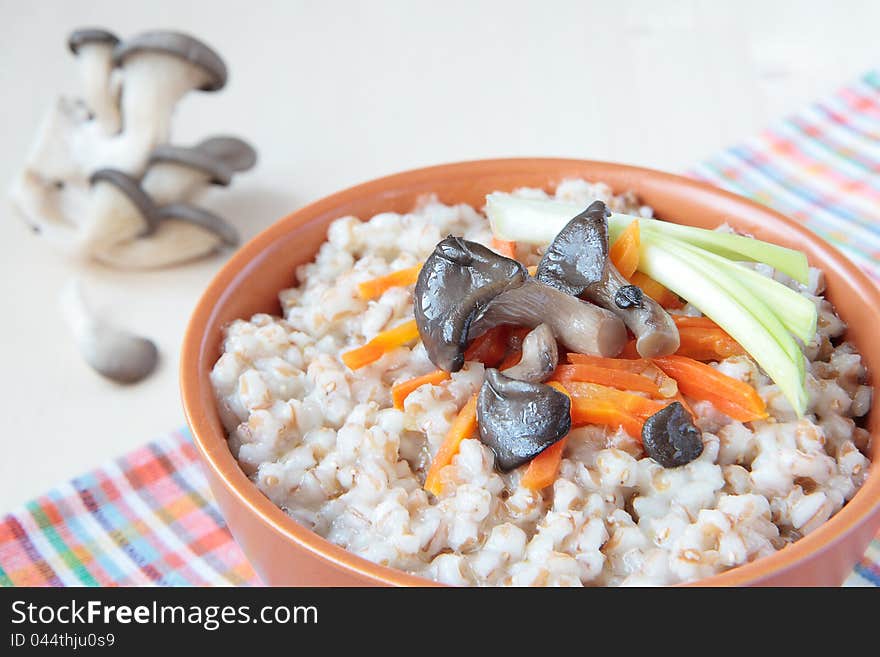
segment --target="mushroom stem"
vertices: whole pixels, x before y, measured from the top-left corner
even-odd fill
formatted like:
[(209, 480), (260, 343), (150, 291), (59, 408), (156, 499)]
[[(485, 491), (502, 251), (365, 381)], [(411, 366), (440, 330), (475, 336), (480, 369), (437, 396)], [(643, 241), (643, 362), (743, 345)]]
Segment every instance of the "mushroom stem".
[(145, 378), (152, 373), (158, 362), (158, 350), (152, 341), (121, 330), (96, 317), (84, 299), (78, 281), (72, 280), (62, 290), (60, 302), (62, 313), (86, 362), (101, 375), (120, 383), (135, 383)]
[[(680, 345), (680, 337), (676, 326), (669, 314), (653, 299), (643, 294), (639, 288), (631, 285), (617, 270), (609, 259), (602, 280), (587, 288), (583, 296), (619, 316), (636, 337), (636, 349), (643, 358), (659, 357), (675, 353)], [(633, 295), (627, 293), (633, 288), (639, 292)]]
[(502, 371), (504, 375), (510, 378), (533, 383), (543, 382), (552, 374), (558, 364), (558, 348), (556, 339), (552, 330), (547, 324), (542, 323), (527, 334), (522, 343), (522, 355), (519, 363)]
[(608, 218), (611, 213), (602, 201), (595, 201), (584, 211), (572, 218), (557, 235), (544, 253), (536, 273), (537, 279), (567, 294), (584, 297), (617, 315), (637, 337), (636, 349), (645, 359), (672, 354), (680, 347), (677, 327), (660, 305), (622, 277), (608, 256)]
[(118, 89), (113, 83), (113, 44), (108, 42), (92, 42), (82, 44), (77, 51), (78, 66), (83, 87), (83, 99), (101, 130), (106, 135), (116, 134), (121, 129)]
[(112, 32), (99, 28), (83, 28), (74, 31), (68, 38), (68, 48), (77, 57), (81, 80), (83, 85), (83, 98), (93, 120), (104, 135), (112, 135), (118, 132), (121, 124), (118, 103), (118, 88), (114, 74), (114, 49), (119, 40)]
[(157, 144), (169, 142), (170, 122), (176, 104), (187, 92), (197, 89), (213, 91), (224, 87), (227, 74), (225, 64), (213, 50), (203, 43), (187, 35), (174, 32), (157, 31), (144, 33), (118, 44), (114, 51), (114, 62), (121, 67), (123, 75), (121, 98), (122, 134), (107, 143), (100, 161), (101, 166), (119, 169), (133, 174), (142, 172), (149, 153)]
[(520, 286), (503, 292), (493, 299), (482, 314), (472, 323), (468, 337), (473, 339), (498, 324), (512, 324), (534, 328), (543, 323), (549, 326), (557, 340), (569, 350), (580, 353), (605, 356), (616, 356), (624, 346), (627, 336), (623, 321), (612, 313), (531, 278)]

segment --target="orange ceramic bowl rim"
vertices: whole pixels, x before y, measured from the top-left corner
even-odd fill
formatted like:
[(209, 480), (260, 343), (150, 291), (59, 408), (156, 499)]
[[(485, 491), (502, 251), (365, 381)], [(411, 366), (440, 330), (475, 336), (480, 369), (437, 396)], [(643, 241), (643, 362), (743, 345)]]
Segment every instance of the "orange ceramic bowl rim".
[[(634, 180), (649, 180), (655, 185), (673, 185), (701, 198), (712, 198), (733, 208), (749, 209), (781, 227), (812, 252), (824, 254), (850, 291), (862, 297), (880, 326), (880, 291), (858, 267), (812, 232), (787, 217), (744, 198), (688, 178), (641, 167), (595, 161), (552, 158), (510, 158), (459, 162), (406, 171), (356, 185), (304, 206), (259, 233), (229, 258), (207, 287), (191, 316), (183, 341), (179, 371), (183, 408), (204, 468), (209, 469), (233, 497), (261, 520), (266, 529), (279, 535), (296, 548), (352, 574), (379, 585), (408, 586), (432, 586), (435, 582), (366, 560), (330, 542), (293, 520), (272, 502), (248, 479), (229, 450), (223, 430), (217, 431), (216, 408), (210, 407), (213, 398), (204, 348), (216, 306), (225, 298), (229, 284), (238, 276), (247, 274), (249, 263), (295, 223), (295, 228), (357, 196), (389, 194), (412, 183), (450, 175), (512, 174), (563, 166), (592, 173), (584, 177), (598, 182), (614, 175)], [(874, 443), (871, 473), (861, 488), (841, 510), (810, 534), (775, 553), (694, 583), (703, 586), (738, 586), (758, 583), (769, 575), (781, 575), (806, 559), (832, 550), (872, 515), (877, 519), (880, 496), (880, 469), (872, 464), (878, 457), (878, 413), (872, 409), (869, 428)], [(877, 366), (872, 363), (873, 385), (878, 385)], [(858, 343), (860, 353), (865, 354), (865, 345)], [(880, 346), (875, 359), (880, 366)], [(638, 184), (632, 186), (639, 193)]]

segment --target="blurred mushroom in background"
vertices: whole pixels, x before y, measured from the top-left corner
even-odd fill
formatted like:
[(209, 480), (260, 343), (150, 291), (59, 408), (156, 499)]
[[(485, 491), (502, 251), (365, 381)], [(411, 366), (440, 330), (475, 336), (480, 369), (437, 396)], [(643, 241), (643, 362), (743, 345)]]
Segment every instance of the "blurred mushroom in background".
[[(147, 31), (123, 40), (106, 29), (89, 27), (72, 31), (66, 43), (79, 71), (80, 92), (75, 98), (59, 97), (42, 122), (22, 170), (16, 175), (9, 194), (13, 204), (31, 228), (60, 251), (80, 261), (96, 261), (115, 268), (144, 270), (179, 265), (239, 244), (239, 233), (232, 223), (195, 203), (210, 186), (229, 186), (235, 174), (254, 168), (258, 156), (252, 146), (239, 138), (225, 135), (208, 137), (190, 148), (172, 144), (172, 121), (176, 105), (191, 91), (215, 92), (225, 87), (229, 73), (223, 60), (210, 46), (190, 35), (172, 31)], [(91, 313), (77, 284), (63, 287), (62, 312), (85, 360), (101, 375), (119, 383), (134, 383), (151, 375), (159, 358), (154, 342), (122, 331)]]
[[(236, 137), (218, 136), (205, 139), (193, 148), (171, 145), (171, 124), (176, 104), (190, 91), (216, 92), (225, 86), (228, 74), (224, 61), (210, 46), (191, 36), (173, 31), (148, 31), (125, 40), (100, 27), (75, 30), (68, 39), (68, 48), (77, 60), (82, 91), (80, 98), (59, 98), (42, 123), (24, 167), (14, 181), (10, 195), (14, 204), (30, 226), (62, 251), (81, 258), (97, 260), (118, 268), (145, 269), (184, 263), (238, 243), (237, 231), (222, 218), (190, 204), (210, 185), (228, 186), (234, 174), (248, 170), (256, 164), (256, 153), (250, 145)], [(114, 171), (113, 176), (95, 179), (98, 172)]]

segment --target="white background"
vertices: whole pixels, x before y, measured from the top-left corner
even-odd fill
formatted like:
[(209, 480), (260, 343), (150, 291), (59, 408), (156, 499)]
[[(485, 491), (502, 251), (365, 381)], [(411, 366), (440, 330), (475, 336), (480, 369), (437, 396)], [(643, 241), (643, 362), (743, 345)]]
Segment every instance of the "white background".
[[(675, 1), (537, 2), (189, 2), (185, 0), (32, 2), (0, 0), (0, 88), (3, 100), (0, 181), (5, 189), (22, 160), (43, 112), (59, 93), (76, 93), (76, 73), (64, 43), (71, 28), (102, 25), (123, 37), (151, 27), (190, 31), (216, 48), (228, 62), (231, 81), (221, 93), (188, 95), (177, 109), (174, 141), (187, 145), (213, 133), (238, 133), (258, 147), (259, 167), (210, 197), (208, 205), (236, 223), (246, 237), (304, 203), (357, 182), (412, 167), (471, 158), (535, 155), (614, 160), (680, 171), (880, 63), (880, 2)], [(29, 231), (0, 196), (0, 441), (0, 512), (183, 423), (177, 388), (178, 347), (188, 314), (222, 257), (177, 269), (146, 273), (117, 272), (65, 262)], [(96, 305), (159, 344), (163, 359), (158, 373), (140, 385), (124, 388), (103, 381), (82, 363), (55, 311), (59, 285), (75, 274), (82, 277)]]

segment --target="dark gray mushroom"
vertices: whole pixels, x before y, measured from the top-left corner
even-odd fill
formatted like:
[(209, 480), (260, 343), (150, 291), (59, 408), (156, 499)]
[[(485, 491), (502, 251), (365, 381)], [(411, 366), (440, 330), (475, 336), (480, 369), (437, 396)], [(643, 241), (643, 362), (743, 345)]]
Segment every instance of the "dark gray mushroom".
[(118, 103), (118, 94), (111, 81), (111, 73), (114, 67), (113, 60), (113, 51), (119, 40), (112, 32), (98, 28), (83, 28), (75, 31), (68, 37), (68, 48), (76, 56), (83, 87), (83, 100), (91, 115), (106, 134), (114, 134), (120, 129), (120, 117)]
[(572, 219), (556, 236), (553, 241), (547, 248), (538, 266), (535, 276), (538, 280), (574, 296), (580, 296), (590, 286), (600, 281), (604, 274), (608, 257), (607, 220), (611, 213), (602, 201), (595, 201), (583, 212)]
[(491, 368), (486, 370), (484, 382), (479, 393), (477, 404), (477, 416), (481, 442), (494, 451), (496, 467), (502, 471), (509, 471), (529, 461), (541, 452), (567, 435), (571, 427), (570, 410), (570, 400), (566, 395), (547, 385), (519, 381), (508, 377)]
[(414, 290), (414, 312), (421, 339), (431, 361), (440, 368), (452, 372), (458, 371), (464, 363), (464, 351), (468, 341), (471, 323), (496, 296), (508, 289), (521, 285), (529, 275), (521, 263), (497, 254), (483, 245), (449, 235), (438, 244), (421, 269)]
[(665, 468), (672, 468), (684, 465), (694, 460), (701, 454), (703, 449), (702, 434), (694, 424), (690, 415), (679, 402), (673, 402), (651, 416), (645, 421), (642, 431), (642, 441), (646, 454)]
[(540, 324), (526, 335), (523, 341), (521, 350), (522, 354), (520, 361), (515, 365), (503, 370), (503, 374), (509, 378), (532, 383), (538, 383), (547, 379), (556, 368), (558, 361), (558, 350), (557, 341), (551, 328), (546, 324)]
[(679, 334), (674, 322), (660, 305), (622, 277), (608, 257), (607, 217), (611, 215), (602, 201), (595, 201), (582, 213), (573, 218), (556, 237), (543, 256), (536, 273), (537, 279), (567, 293), (581, 296), (616, 314), (636, 336), (636, 350), (645, 358), (657, 357), (673, 353), (679, 348)]
[(476, 337), (493, 327), (502, 324), (511, 324), (533, 328), (543, 323), (549, 326), (557, 340), (571, 351), (604, 356), (616, 356), (625, 344), (627, 336), (623, 322), (615, 314), (531, 278), (520, 286), (506, 290), (493, 299), (473, 322), (470, 331), (470, 338)]
[(158, 349), (152, 341), (120, 329), (96, 316), (85, 301), (77, 281), (72, 281), (63, 289), (61, 301), (63, 314), (73, 334), (78, 347), (83, 357), (90, 366), (101, 375), (118, 383), (129, 384), (139, 382), (151, 374), (155, 369), (159, 361)]

